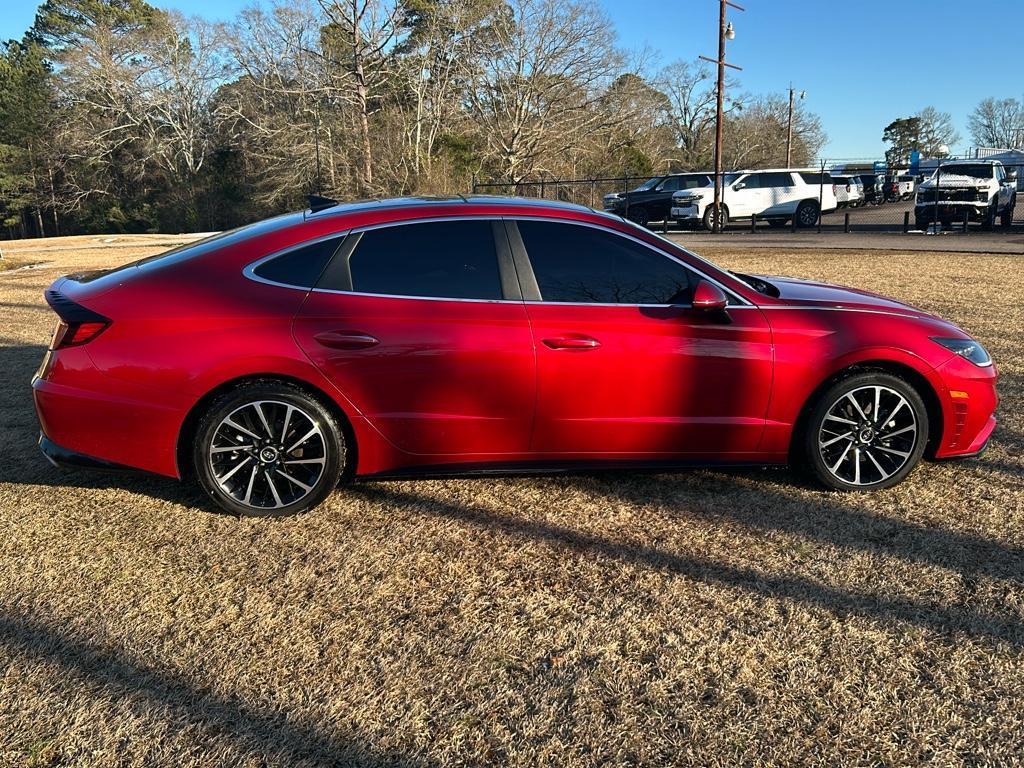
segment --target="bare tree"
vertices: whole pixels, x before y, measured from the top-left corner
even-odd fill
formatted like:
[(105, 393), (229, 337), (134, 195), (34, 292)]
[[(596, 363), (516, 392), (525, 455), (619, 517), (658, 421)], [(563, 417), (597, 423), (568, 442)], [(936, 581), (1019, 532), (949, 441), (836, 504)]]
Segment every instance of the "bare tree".
[[(946, 112), (942, 112), (931, 106), (927, 106), (915, 115), (919, 120), (919, 138), (921, 151), (926, 155), (938, 157), (948, 153), (950, 148), (961, 139), (953, 124), (951, 115)], [(943, 152), (943, 147), (948, 148)]]
[[(780, 166), (785, 165), (788, 116), (788, 103), (786, 98), (780, 94), (757, 97), (746, 97), (743, 109), (734, 113), (726, 123), (723, 153), (726, 164), (733, 168), (747, 168)], [(817, 157), (827, 138), (821, 126), (820, 119), (798, 103), (794, 108), (793, 123), (792, 163), (797, 166), (810, 164)]]
[[(711, 166), (714, 149), (714, 138), (716, 111), (716, 80), (708, 64), (698, 62), (677, 61), (662, 69), (658, 76), (658, 86), (669, 98), (669, 118), (676, 135), (678, 150), (676, 154), (678, 161), (685, 169), (705, 169)], [(724, 112), (729, 115), (743, 108), (739, 97), (728, 96), (738, 85), (731, 77), (726, 83), (725, 92), (728, 98)]]
[(968, 127), (975, 143), (979, 146), (998, 148), (1017, 148), (1024, 147), (1024, 105), (1015, 98), (1002, 99), (986, 98), (979, 103), (968, 118)]
[(466, 94), (471, 115), (484, 142), (486, 159), (492, 162), (500, 176), (517, 182), (572, 151), (586, 135), (607, 123), (608, 115), (594, 108), (601, 93), (618, 70), (621, 58), (615, 49), (609, 21), (594, 4), (567, 0), (512, 0), (507, 16), (496, 26), (497, 45), (490, 58), (474, 78)]

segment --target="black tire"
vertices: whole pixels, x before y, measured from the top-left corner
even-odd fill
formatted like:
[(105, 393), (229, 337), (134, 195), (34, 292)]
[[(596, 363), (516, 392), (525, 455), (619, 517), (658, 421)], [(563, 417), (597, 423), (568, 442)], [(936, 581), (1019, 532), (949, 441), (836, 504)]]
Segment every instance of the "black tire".
[(994, 202), (987, 210), (982, 221), (982, 229), (986, 231), (990, 231), (994, 229), (997, 216), (998, 203)]
[(1007, 229), (1012, 227), (1016, 199), (1014, 195), (1000, 215), (1000, 224), (1002, 228)]
[[(927, 410), (919, 393), (905, 380), (887, 373), (865, 372), (838, 379), (810, 404), (810, 412), (802, 423), (802, 433), (796, 436), (804, 464), (816, 481), (828, 489), (842, 491), (871, 491), (891, 487), (904, 479), (919, 462), (927, 445), (929, 428)], [(878, 401), (878, 413), (883, 415), (880, 425), (874, 410)], [(854, 396), (859, 405), (851, 403), (848, 396)], [(881, 390), (875, 401), (875, 390)], [(845, 438), (843, 430), (851, 434)]]
[[(702, 225), (705, 230), (710, 232), (714, 230), (713, 214), (715, 205), (711, 204), (706, 209), (702, 218)], [(728, 209), (724, 204), (720, 204), (721, 211), (719, 216), (720, 224), (719, 230), (724, 230), (725, 225), (728, 221)]]
[(780, 228), (784, 227), (789, 223), (787, 219), (767, 219), (768, 223), (770, 227), (775, 228)]
[(646, 227), (649, 225), (650, 219), (650, 214), (646, 207), (641, 205), (629, 207), (628, 219), (639, 226)]
[(927, 218), (915, 217), (915, 229), (927, 232), (929, 226), (931, 223), (931, 219)]
[[(242, 385), (220, 396), (212, 402), (197, 425), (192, 456), (192, 468), (198, 484), (219, 507), (233, 514), (249, 516), (285, 516), (305, 512), (319, 505), (336, 486), (346, 467), (348, 451), (345, 436), (335, 416), (317, 399), (295, 385), (275, 380), (256, 380)], [(239, 441), (239, 451), (227, 450), (235, 441)], [(306, 433), (313, 434), (304, 443), (300, 438)]]
[(805, 200), (800, 203), (796, 211), (795, 216), (797, 227), (802, 228), (809, 228), (817, 225), (820, 215), (818, 205), (815, 201)]

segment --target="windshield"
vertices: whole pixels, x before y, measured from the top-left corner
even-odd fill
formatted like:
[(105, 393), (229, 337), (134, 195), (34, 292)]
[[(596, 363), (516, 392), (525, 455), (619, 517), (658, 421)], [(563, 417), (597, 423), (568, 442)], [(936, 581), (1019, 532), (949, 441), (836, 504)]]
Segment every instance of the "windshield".
[(953, 175), (969, 176), (981, 179), (989, 179), (993, 178), (993, 166), (985, 164), (958, 164), (942, 166), (939, 169), (939, 173)]
[(632, 191), (646, 191), (652, 189), (666, 177), (655, 177), (645, 182), (634, 190)]

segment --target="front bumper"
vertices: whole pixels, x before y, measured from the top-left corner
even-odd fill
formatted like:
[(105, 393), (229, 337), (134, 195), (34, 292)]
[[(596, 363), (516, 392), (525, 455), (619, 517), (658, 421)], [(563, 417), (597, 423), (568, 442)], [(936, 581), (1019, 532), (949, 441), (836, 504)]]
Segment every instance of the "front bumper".
[(997, 424), (995, 413), (999, 400), (996, 388), (998, 373), (994, 365), (979, 367), (957, 355), (936, 369), (944, 387), (941, 393), (943, 416), (942, 438), (935, 448), (935, 458), (966, 458), (979, 455), (985, 448)]
[(966, 212), (970, 220), (975, 221), (983, 220), (987, 216), (989, 208), (989, 203), (982, 201), (939, 201), (939, 203), (927, 202), (915, 204), (915, 218), (931, 220), (937, 216), (939, 220), (945, 220), (958, 221), (962, 220)]
[(700, 211), (699, 206), (695, 204), (689, 205), (678, 205), (674, 202), (671, 208), (670, 213), (671, 218), (678, 220), (691, 220), (700, 218)]

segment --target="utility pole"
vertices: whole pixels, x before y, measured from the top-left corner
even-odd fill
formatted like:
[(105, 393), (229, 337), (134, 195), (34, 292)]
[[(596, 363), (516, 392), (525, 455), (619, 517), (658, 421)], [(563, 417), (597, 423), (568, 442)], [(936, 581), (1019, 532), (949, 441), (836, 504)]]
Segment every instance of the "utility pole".
[(725, 62), (726, 39), (735, 39), (735, 33), (731, 24), (726, 22), (726, 6), (742, 11), (745, 9), (729, 0), (719, 0), (720, 7), (719, 20), (719, 36), (718, 58), (714, 60), (704, 56), (698, 58), (717, 65), (716, 122), (716, 134), (714, 160), (715, 170), (713, 224), (712, 231), (716, 233), (721, 232), (722, 220), (722, 147), (723, 141), (725, 66), (741, 71), (741, 67)]
[[(789, 92), (789, 102), (788, 111), (787, 132), (786, 155), (786, 168), (791, 167), (792, 131), (794, 100), (794, 89), (790, 83)], [(802, 101), (806, 95), (806, 91), (800, 91), (799, 97)]]

